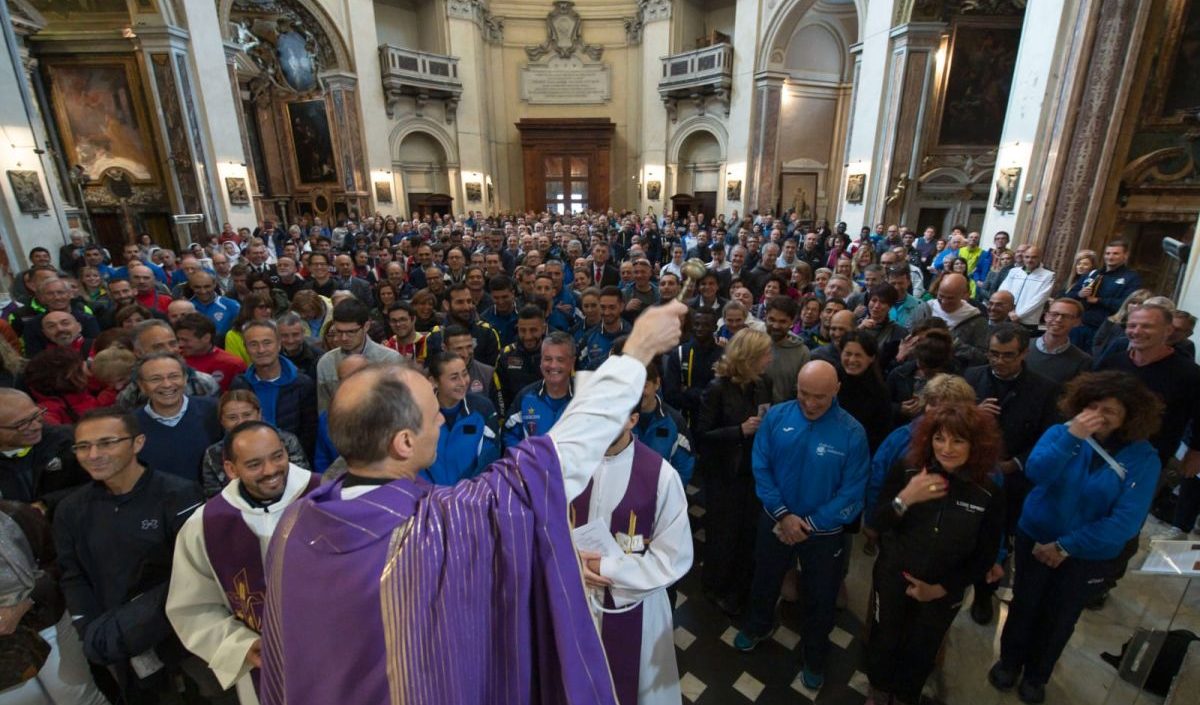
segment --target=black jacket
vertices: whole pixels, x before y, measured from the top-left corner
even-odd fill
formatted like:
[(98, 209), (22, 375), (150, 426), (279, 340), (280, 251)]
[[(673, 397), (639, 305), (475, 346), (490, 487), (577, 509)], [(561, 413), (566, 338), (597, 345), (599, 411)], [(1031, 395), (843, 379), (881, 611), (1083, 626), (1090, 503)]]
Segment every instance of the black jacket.
[(771, 403), (771, 386), (765, 378), (746, 386), (737, 385), (725, 378), (717, 377), (703, 391), (702, 400), (693, 422), (693, 435), (698, 447), (698, 465), (702, 473), (721, 473), (727, 476), (750, 476), (752, 472), (752, 453), (754, 436), (745, 436), (739, 426), (748, 418), (758, 414), (759, 405)]
[(204, 502), (199, 485), (170, 474), (147, 469), (129, 493), (113, 496), (101, 482), (91, 482), (79, 488), (62, 501), (54, 522), (54, 538), (62, 574), (61, 585), (87, 658), (96, 664), (119, 664), (153, 647), (164, 662), (173, 663), (185, 655), (164, 612), (177, 533), (191, 513)]
[(498, 412), (506, 418), (506, 410), (519, 392), (527, 386), (542, 379), (540, 368), (541, 351), (540, 346), (531, 351), (525, 349), (519, 341), (505, 347), (498, 360), (495, 371), (499, 384), (497, 396), (499, 403)]
[[(310, 458), (314, 457), (318, 421), (316, 385), (312, 378), (299, 369), (295, 380), (290, 384), (279, 388), (276, 404), (275, 425), (278, 429), (294, 434), (298, 438), (306, 456)], [(255, 392), (247, 377), (248, 372), (237, 376), (231, 384), (229, 389), (243, 389)]]
[(949, 480), (949, 491), (945, 497), (913, 505), (901, 516), (897, 516), (891, 502), (920, 469), (911, 469), (901, 462), (891, 467), (880, 493), (873, 524), (881, 532), (881, 547), (876, 570), (906, 572), (918, 579), (931, 584), (940, 584), (956, 602), (967, 587), (983, 578), (997, 558), (1004, 529), (1004, 499), (1002, 490), (988, 479), (979, 484), (954, 475), (942, 475)]
[(1023, 466), (1029, 454), (1046, 429), (1058, 422), (1058, 414), (1055, 406), (1059, 390), (1055, 383), (1025, 368), (1013, 383), (1005, 383), (994, 376), (987, 365), (968, 368), (963, 376), (976, 392), (977, 401), (993, 398), (998, 400), (1001, 410), (998, 420), (1004, 443), (1002, 458), (1016, 458)]
[(71, 426), (47, 425), (43, 427), (42, 440), (22, 458), (0, 455), (0, 498), (31, 504), (39, 501), (46, 504), (51, 518), (59, 502), (79, 486), (89, 481), (89, 477), (78, 463), (71, 448), (73, 441), (73, 430)]
[(281, 350), (281, 355), (285, 357), (297, 366), (299, 371), (314, 380), (317, 378), (316, 373), (317, 364), (323, 352), (318, 349), (312, 343), (305, 341), (299, 352), (294, 355), (289, 354), (285, 351)]
[(687, 418), (694, 418), (701, 404), (701, 397), (715, 376), (714, 366), (722, 356), (724, 349), (714, 344), (706, 348), (697, 346), (695, 340), (689, 340), (662, 356), (662, 395), (667, 404), (682, 412)]

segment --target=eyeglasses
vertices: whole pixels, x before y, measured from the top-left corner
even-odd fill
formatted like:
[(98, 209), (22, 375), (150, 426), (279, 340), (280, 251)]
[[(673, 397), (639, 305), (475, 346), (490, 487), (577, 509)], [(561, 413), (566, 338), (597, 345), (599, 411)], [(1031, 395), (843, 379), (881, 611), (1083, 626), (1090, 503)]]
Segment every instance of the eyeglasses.
[(77, 455), (87, 455), (94, 448), (102, 452), (107, 452), (112, 450), (120, 443), (134, 439), (137, 436), (124, 436), (126, 437), (106, 438), (93, 442), (86, 442), (76, 443), (71, 446), (72, 451)]
[(350, 338), (357, 334), (362, 330), (361, 326), (348, 330), (333, 328), (329, 329), (329, 337), (337, 339), (340, 338)]
[(41, 422), (46, 413), (44, 409), (39, 409), (29, 416), (11, 425), (0, 426), (2, 430), (23, 432), (28, 430), (33, 424)]

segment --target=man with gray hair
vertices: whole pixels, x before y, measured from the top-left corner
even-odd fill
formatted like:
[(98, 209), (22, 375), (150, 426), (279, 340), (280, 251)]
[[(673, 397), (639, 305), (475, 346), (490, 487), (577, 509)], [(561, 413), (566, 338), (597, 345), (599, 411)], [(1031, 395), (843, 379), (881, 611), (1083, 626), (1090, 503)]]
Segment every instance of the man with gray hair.
[(504, 425), (502, 436), (506, 448), (514, 446), (524, 439), (545, 434), (552, 428), (573, 398), (574, 392), (573, 376), (575, 369), (576, 346), (573, 338), (568, 333), (561, 331), (551, 331), (542, 339), (540, 369), (542, 379), (530, 384), (516, 394), (507, 406), (509, 415)]
[(188, 365), (177, 353), (161, 352), (140, 358), (134, 368), (134, 381), (148, 402), (133, 412), (139, 426), (146, 439), (140, 455), (151, 467), (199, 484), (201, 466), (207, 447), (220, 439), (224, 432), (218, 421), (216, 400), (208, 397), (191, 397), (186, 392)]
[[(180, 354), (180, 347), (176, 333), (168, 322), (157, 319), (140, 322), (134, 327), (131, 337), (134, 355), (140, 359), (156, 353)], [(210, 375), (187, 367), (186, 392), (190, 397), (217, 397), (220, 393), (220, 384)], [(137, 384), (129, 384), (118, 395), (115, 405), (130, 411), (147, 403), (147, 399)]]

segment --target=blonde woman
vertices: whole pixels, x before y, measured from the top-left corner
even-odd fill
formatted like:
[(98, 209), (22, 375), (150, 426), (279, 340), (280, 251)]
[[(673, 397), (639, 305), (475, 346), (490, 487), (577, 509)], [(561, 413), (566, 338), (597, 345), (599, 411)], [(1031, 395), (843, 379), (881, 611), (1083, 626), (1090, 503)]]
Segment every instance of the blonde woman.
[[(1065, 284), (1062, 290), (1063, 293), (1071, 289), (1074, 284), (1081, 278), (1086, 277), (1089, 273), (1097, 268), (1101, 260), (1097, 253), (1093, 250), (1085, 249), (1077, 252), (1074, 257), (1072, 271), (1068, 281)], [(1062, 292), (1057, 296), (1063, 296)]]
[(748, 602), (757, 524), (760, 507), (756, 494), (751, 459), (754, 437), (771, 398), (771, 387), (764, 374), (773, 357), (771, 339), (766, 333), (747, 328), (737, 332), (729, 342), (716, 366), (716, 376), (705, 390), (694, 423), (694, 434), (699, 447), (699, 470), (703, 474), (707, 495), (705, 556), (702, 583), (706, 596), (727, 614), (738, 615)]

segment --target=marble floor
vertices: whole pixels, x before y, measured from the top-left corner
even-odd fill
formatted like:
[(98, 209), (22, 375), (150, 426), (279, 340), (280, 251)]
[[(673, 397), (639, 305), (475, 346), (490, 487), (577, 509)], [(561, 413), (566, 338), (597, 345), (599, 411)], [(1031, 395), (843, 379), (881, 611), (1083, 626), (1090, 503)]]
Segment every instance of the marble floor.
[[(700, 705), (800, 703), (815, 702), (824, 705), (862, 705), (868, 684), (860, 669), (863, 649), (860, 638), (869, 589), (872, 559), (861, 552), (861, 538), (857, 536), (847, 585), (849, 594), (848, 609), (839, 612), (827, 682), (819, 694), (807, 691), (799, 684), (798, 611), (794, 604), (783, 603), (781, 627), (751, 654), (742, 654), (731, 647), (735, 625), (700, 594), (697, 565), (678, 586), (675, 640), (685, 702)], [(1143, 691), (1119, 677), (1116, 669), (1101, 659), (1102, 652), (1117, 653), (1137, 629), (1189, 629), (1200, 634), (1200, 579), (1152, 576), (1131, 573), (1121, 581), (1102, 611), (1085, 611), (1047, 689), (1047, 703), (1054, 705), (1122, 705), (1161, 704), (1164, 699)], [(999, 634), (1008, 610), (1002, 600), (992, 625), (976, 625), (968, 615), (969, 597), (949, 633), (944, 664), (927, 685), (928, 702), (949, 705), (1006, 705), (1020, 703), (1015, 693), (1003, 694), (988, 686), (986, 673), (998, 655)], [(1143, 551), (1147, 536), (1163, 526), (1152, 517), (1143, 533)], [(692, 507), (693, 523), (699, 528), (703, 509)], [(695, 532), (698, 547), (705, 537), (702, 529)], [(1008, 597), (1008, 589), (1001, 588), (1000, 597)], [(1140, 565), (1141, 553), (1131, 565)]]

